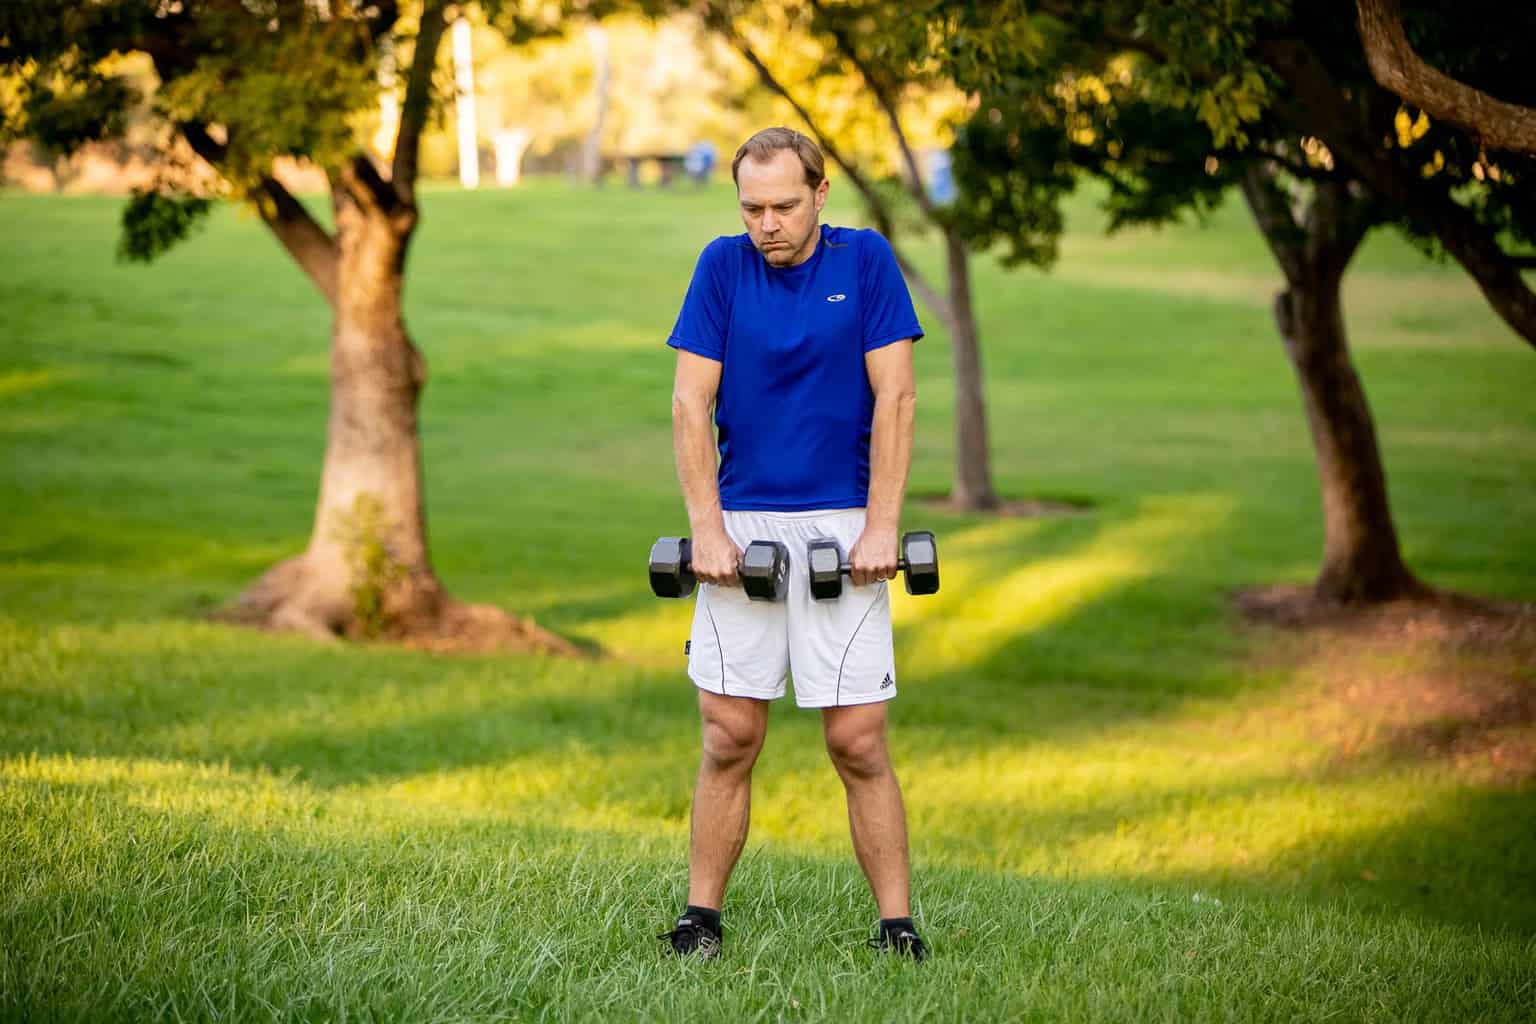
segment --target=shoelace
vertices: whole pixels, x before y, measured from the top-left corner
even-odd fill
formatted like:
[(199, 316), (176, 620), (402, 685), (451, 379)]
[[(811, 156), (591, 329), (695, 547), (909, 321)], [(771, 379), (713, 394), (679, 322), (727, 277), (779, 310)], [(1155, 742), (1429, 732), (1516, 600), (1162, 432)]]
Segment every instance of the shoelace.
[(926, 956), (926, 948), (919, 936), (913, 931), (903, 929), (897, 932), (883, 933), (875, 937), (867, 939), (866, 943), (869, 948), (884, 952), (893, 950), (908, 953), (918, 960)]
[(682, 918), (673, 930), (659, 934), (656, 938), (669, 941), (674, 949), (679, 949), (679, 939), (691, 939), (693, 947), (707, 953), (719, 945), (719, 938), (703, 924), (690, 918)]

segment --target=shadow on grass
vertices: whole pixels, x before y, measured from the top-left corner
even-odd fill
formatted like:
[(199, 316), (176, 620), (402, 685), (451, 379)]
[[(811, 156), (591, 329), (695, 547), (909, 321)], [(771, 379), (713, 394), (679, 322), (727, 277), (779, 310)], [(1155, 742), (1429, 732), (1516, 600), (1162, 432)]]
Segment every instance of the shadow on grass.
[[(579, 820), (611, 813), (652, 827), (685, 819), (698, 727), (691, 690), (679, 667), (672, 671), (515, 658), (446, 659), (384, 651), (338, 650), (198, 627), (171, 630), (154, 624), (99, 630), (47, 625), (10, 647), (30, 685), (0, 692), (3, 748), (16, 753), (187, 759), (285, 773), (326, 790), (368, 786), (386, 800), (393, 785), (417, 786), (453, 805), (456, 778), (488, 770), (473, 786), (506, 786), (510, 812), (558, 817), (563, 805)], [(896, 711), (897, 760), (977, 765), (988, 753), (1092, 739), (1129, 724), (1173, 720), (1187, 699), (1231, 697), (1260, 678), (1232, 670), (1244, 642), (1230, 633), (1220, 587), (1199, 577), (1200, 550), (1229, 544), (1244, 528), (1234, 505), (1188, 496), (1105, 508), (1099, 515), (1046, 522), (955, 523), (946, 549), (946, 588), (897, 630), (903, 660), (911, 664)], [(1295, 781), (1275, 775), (1144, 791), (1119, 787), (1099, 798), (1035, 813), (983, 796), (933, 823), (954, 830), (938, 847), (984, 863), (989, 837), (1037, 834), (1060, 850), (1114, 834), (1126, 823), (1200, 801), (1241, 802)], [(1507, 912), (1497, 892), (1526, 892), (1510, 873), (1525, 867), (1532, 845), (1507, 829), (1511, 818), (1492, 813), (1460, 831), (1450, 809), (1419, 828), (1454, 880), (1443, 888), (1380, 887), (1381, 905), (1453, 922), (1468, 873), (1486, 873), (1491, 882), (1468, 897), (1464, 919), (1495, 927), (1529, 929), (1529, 914)], [(1327, 901), (1351, 881), (1345, 866), (1355, 843), (1297, 845), (1293, 860), (1187, 876), (1190, 882), (1239, 884), (1253, 891), (1275, 892), (1306, 863), (1322, 864), (1309, 898)], [(632, 611), (654, 602), (637, 583), (633, 596), (611, 591), (570, 603), (564, 613)], [(1369, 845), (1390, 865), (1415, 862), (1412, 826)], [(1454, 836), (1476, 845), (1481, 827), (1492, 842), (1507, 842), (1516, 864), (1459, 852)], [(814, 715), (789, 727), (798, 750), (811, 746)], [(794, 774), (769, 766), (764, 775), (782, 785)]]
[(1536, 843), (1536, 791), (1465, 789), (1443, 795), (1430, 806), (1388, 826), (1349, 833), (1347, 841), (1299, 842), (1267, 868), (1283, 878), (1290, 877), (1311, 900), (1343, 898), (1378, 917), (1408, 914), (1430, 918), (1448, 926), (1512, 932), (1528, 939), (1536, 938)]
[(528, 1017), (768, 1020), (794, 1004), (836, 1020), (888, 1020), (893, 999), (931, 1019), (1295, 1019), (1299, 1017), (1518, 1020), (1529, 1005), (1529, 946), (1500, 936), (1374, 920), (1346, 907), (1306, 907), (1261, 896), (1194, 902), (1183, 880), (1031, 879), (956, 869), (925, 870), (917, 911), (937, 955), (919, 974), (877, 961), (861, 944), (874, 911), (854, 865), (754, 846), (741, 866), (730, 901), (726, 956), (708, 969), (664, 959), (653, 936), (675, 912), (682, 893), (681, 840), (388, 812), (325, 797), (282, 780), (231, 776), (218, 769), (72, 763), (33, 764), (0, 787), (0, 797), (26, 826), (0, 854), (0, 879), (11, 896), (0, 919), (0, 1006), (6, 1016), (126, 1020), (169, 1017), (379, 1016), (397, 1019)]

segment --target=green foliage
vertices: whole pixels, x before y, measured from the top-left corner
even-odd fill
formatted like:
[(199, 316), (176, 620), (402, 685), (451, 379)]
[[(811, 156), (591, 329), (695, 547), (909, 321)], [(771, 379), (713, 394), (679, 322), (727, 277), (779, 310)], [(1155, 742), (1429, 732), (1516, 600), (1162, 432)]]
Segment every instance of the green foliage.
[(269, 172), (276, 156), (304, 156), (322, 167), (336, 167), (358, 150), (352, 123), (360, 112), (376, 103), (375, 69), (360, 27), (342, 20), (330, 21), (295, 20), (284, 32), (260, 32), (258, 19), (239, 15), (210, 19), (198, 28), (221, 42), (199, 53), (191, 65), (163, 83), (156, 99), (160, 112), (173, 123), (188, 122), (226, 126), (225, 156), (220, 173), (237, 187), (249, 188)]
[(21, 98), (19, 115), (0, 128), (0, 135), (12, 137), (29, 136), (52, 155), (69, 155), (85, 143), (113, 138), (123, 133), (128, 110), (141, 98), (124, 78), (104, 74), (97, 68), (85, 68), (68, 75), (58, 73), (24, 76), (18, 84)]
[(947, 214), (971, 244), (980, 249), (1003, 243), (1007, 248), (1003, 258), (1007, 264), (1027, 263), (1046, 267), (1056, 258), (1056, 243), (1063, 226), (1059, 200), (1077, 184), (1070, 165), (1065, 136), (1052, 125), (1030, 125), (1017, 118), (1005, 120), (997, 106), (979, 111), (958, 133), (953, 151), (953, 173), (961, 195)]
[(1217, 205), (1239, 166), (1230, 150), (1218, 156), (1197, 117), (1189, 108), (1170, 108), (1152, 99), (1158, 88), (1140, 73), (1140, 61), (1122, 58), (1091, 70), (1057, 69), (1057, 77), (1022, 82), (1016, 92), (991, 96), (956, 137), (955, 172), (961, 195), (955, 218), (979, 245), (1008, 238), (1011, 260), (1047, 265), (1053, 256), (1055, 236), (1061, 231), (1059, 204), (1085, 174), (1105, 183), (1102, 202), (1111, 232), (1129, 224), (1160, 224), (1177, 220), (1183, 211), (1205, 212)]
[[(1050, 251), (1050, 207), (1069, 189), (1062, 181), (1080, 174), (1106, 182), (1105, 205), (1111, 229), (1127, 223), (1161, 223), (1210, 210), (1250, 160), (1260, 160), (1296, 181), (1334, 177), (1360, 187), (1351, 170), (1329, 152), (1308, 108), (1279, 92), (1279, 79), (1262, 57), (1266, 40), (1298, 40), (1321, 60), (1382, 139), (1383, 153), (1421, 184), (1422, 204), (1457, 202), (1493, 233), (1518, 244), (1536, 244), (1536, 192), (1519, 184), (1536, 174), (1536, 164), (1526, 158), (1488, 153), (1466, 132), (1407, 111), (1369, 78), (1352, 17), (1342, 17), (1328, 0), (1204, 4), (1177, 0), (1149, 5), (1102, 1), (1075, 5), (1030, 2), (1012, 5), (1038, 25), (1026, 44), (993, 47), (990, 60), (946, 58), (958, 82), (977, 91), (980, 102), (957, 140), (956, 167), (963, 202), (956, 215), (980, 243), (1015, 236), (1010, 258), (1040, 262)], [(1413, 20), (1425, 57), (1457, 69), (1476, 57), (1481, 81), (1510, 87), (1526, 73), (1524, 58), (1501, 40), (1536, 34), (1536, 13), (1482, 5), (1486, 18), (1427, 16)], [(1419, 205), (1382, 209), (1382, 215), (1427, 248), (1434, 248)], [(1002, 17), (996, 8), (979, 15), (968, 3), (940, 4), (947, 17), (971, 33), (984, 31), (984, 20)]]
[(149, 263), (189, 236), (193, 228), (206, 217), (211, 207), (211, 200), (205, 197), (165, 194), (153, 189), (135, 189), (120, 218), (122, 228), (117, 251), (118, 259), (123, 261)]

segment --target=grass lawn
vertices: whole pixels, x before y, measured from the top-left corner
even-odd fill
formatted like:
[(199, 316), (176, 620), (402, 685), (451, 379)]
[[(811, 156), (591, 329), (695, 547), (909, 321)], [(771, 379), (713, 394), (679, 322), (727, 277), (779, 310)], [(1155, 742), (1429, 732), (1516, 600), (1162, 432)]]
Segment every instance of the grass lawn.
[[(408, 321), (432, 368), (422, 421), (435, 562), (456, 595), (505, 605), (608, 652), (601, 660), (442, 656), (260, 635), (205, 623), (202, 616), (308, 537), (327, 412), (327, 310), (254, 216), (224, 207), (197, 237), (148, 270), (112, 262), (119, 199), (0, 196), (0, 225), (11, 253), (0, 290), (0, 1019), (797, 1020), (1531, 1020), (1536, 1014), (1536, 785), (1498, 756), (1532, 737), (1531, 717), (1503, 716), (1482, 746), (1404, 747), (1355, 691), (1498, 672), (1528, 708), (1536, 669), (1480, 647), (1305, 640), (1240, 623), (1228, 601), (1237, 586), (1308, 580), (1322, 547), (1317, 488), (1298, 393), (1267, 312), (1277, 273), (1238, 204), (1204, 227), (1104, 238), (1084, 203), (1051, 275), (975, 263), (998, 480), (1005, 495), (1089, 502), (1081, 516), (985, 521), (910, 508), (905, 525), (939, 533), (945, 589), (932, 599), (895, 598), (901, 692), (891, 737), (911, 816), (917, 916), (937, 956), (921, 968), (876, 960), (862, 945), (875, 913), (851, 854), (843, 803), (813, 715), (777, 706), (755, 784), (753, 832), (726, 905), (727, 955), (711, 966), (666, 960), (655, 938), (679, 909), (698, 724), (681, 654), (691, 607), (650, 597), (640, 562), (654, 536), (687, 528), (670, 461), (668, 333), (696, 253), (712, 235), (739, 231), (728, 189), (670, 194), (534, 183), (516, 192), (431, 190), (408, 270)], [(1347, 280), (1348, 321), (1377, 420), (1407, 559), (1432, 584), (1502, 598), (1536, 600), (1536, 355), (1493, 318), (1464, 276), (1383, 235), (1368, 243)], [(947, 342), (936, 329), (917, 349), (920, 400), (913, 492), (946, 488), (952, 447)]]

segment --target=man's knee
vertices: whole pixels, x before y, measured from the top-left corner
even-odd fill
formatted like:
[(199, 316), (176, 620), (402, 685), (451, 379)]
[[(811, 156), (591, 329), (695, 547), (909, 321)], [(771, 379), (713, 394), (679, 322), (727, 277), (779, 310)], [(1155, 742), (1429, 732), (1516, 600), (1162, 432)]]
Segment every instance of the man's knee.
[(703, 750), (706, 763), (717, 770), (739, 770), (750, 769), (762, 747), (766, 730), (766, 721), (754, 714), (706, 714), (703, 725)]
[(826, 743), (828, 752), (840, 775), (845, 778), (866, 779), (884, 774), (889, 767), (883, 727), (879, 724), (849, 724), (826, 729)]

